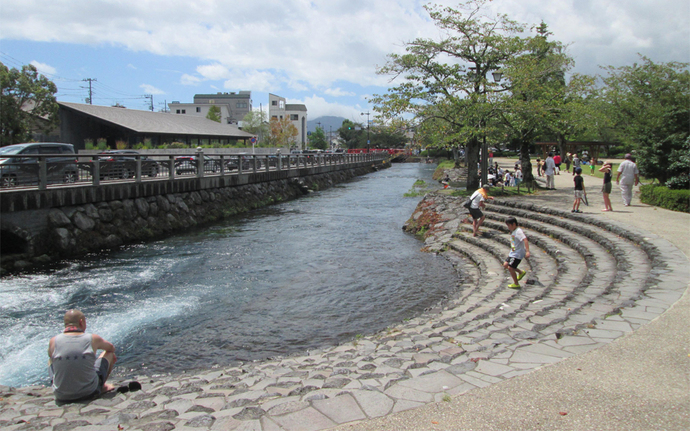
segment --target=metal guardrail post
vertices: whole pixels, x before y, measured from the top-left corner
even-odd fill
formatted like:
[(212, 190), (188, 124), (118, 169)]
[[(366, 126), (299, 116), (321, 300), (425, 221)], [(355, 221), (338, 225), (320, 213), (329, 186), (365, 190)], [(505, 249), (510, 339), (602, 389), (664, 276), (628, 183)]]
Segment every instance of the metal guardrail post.
[(253, 167), (253, 173), (256, 174), (257, 172), (257, 160), (256, 155), (252, 155)]
[(270, 160), (268, 155), (264, 155), (264, 161), (266, 165), (265, 170), (267, 172), (269, 172), (270, 168), (269, 162), (270, 164)]
[(223, 177), (225, 176), (225, 161), (224, 156), (222, 153), (220, 156), (220, 176)]
[(39, 167), (38, 190), (46, 190), (47, 186), (47, 162), (45, 157), (39, 157), (38, 163)]
[(243, 171), (243, 161), (244, 157), (241, 155), (239, 155), (238, 158), (238, 175), (241, 175)]

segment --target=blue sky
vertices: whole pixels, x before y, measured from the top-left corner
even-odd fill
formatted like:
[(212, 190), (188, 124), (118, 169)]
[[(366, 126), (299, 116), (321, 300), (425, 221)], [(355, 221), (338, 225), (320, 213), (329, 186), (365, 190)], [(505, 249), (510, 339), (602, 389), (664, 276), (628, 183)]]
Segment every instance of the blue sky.
[[(439, 33), (422, 7), (426, 2), (410, 0), (255, 0), (250, 2), (227, 0), (1, 0), (0, 5), (0, 61), (12, 68), (31, 63), (58, 85), (57, 100), (84, 103), (89, 83), (81, 80), (93, 77), (94, 104), (109, 106), (119, 103), (131, 109), (147, 109), (149, 101), (142, 96), (152, 93), (155, 110), (162, 109), (166, 101), (192, 102), (194, 94), (250, 90), (255, 109), (267, 104), (269, 92), (307, 106), (310, 120), (323, 115), (341, 116), (360, 122), (366, 119), (359, 114), (371, 108), (366, 98), (385, 92), (389, 85), (388, 77), (376, 75), (376, 67), (385, 64), (387, 53), (403, 51), (404, 43), (418, 37), (437, 38)], [(690, 61), (690, 3), (685, 0), (493, 0), (487, 6), (523, 23), (537, 24), (544, 19), (557, 39), (569, 45), (569, 51), (576, 61), (575, 72), (600, 74), (599, 65), (625, 66), (637, 61), (639, 52), (655, 61)], [(457, 6), (458, 2), (439, 1), (435, 3)]]

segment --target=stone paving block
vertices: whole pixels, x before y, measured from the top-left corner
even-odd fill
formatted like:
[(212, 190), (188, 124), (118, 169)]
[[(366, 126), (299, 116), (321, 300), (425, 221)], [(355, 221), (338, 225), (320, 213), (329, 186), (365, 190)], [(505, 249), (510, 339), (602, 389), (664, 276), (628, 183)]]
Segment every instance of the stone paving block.
[(424, 403), (401, 399), (402, 400), (397, 400), (391, 412), (393, 414), (408, 410), (423, 406)]
[(625, 332), (620, 331), (601, 329), (586, 329), (585, 331), (591, 338), (596, 339), (601, 339), (599, 338), (608, 339), (613, 339), (621, 337)]
[(604, 345), (605, 343), (596, 342), (594, 339), (594, 344), (567, 346), (563, 349), (576, 355), (588, 352)]
[(481, 379), (468, 375), (466, 373), (458, 376), (459, 378), (472, 385), (476, 387), (481, 387), (479, 388), (485, 387), (490, 385), (491, 384)]
[(370, 418), (380, 417), (390, 413), (395, 403), (393, 399), (380, 392), (376, 391), (359, 390), (352, 393), (353, 396), (365, 414)]
[(514, 370), (512, 367), (494, 362), (492, 359), (488, 361), (479, 361), (474, 371), (478, 373), (484, 374), (496, 377), (496, 376), (500, 376)]
[(326, 416), (313, 407), (309, 407), (301, 411), (280, 416), (271, 417), (271, 420), (280, 426), (284, 431), (316, 431), (333, 427), (338, 425)]
[(396, 384), (394, 384), (384, 392), (388, 396), (393, 398), (397, 401), (398, 400), (407, 400), (422, 403), (428, 403), (433, 401), (433, 397), (430, 393), (400, 385), (400, 381)]
[(523, 347), (521, 350), (529, 352), (552, 356), (559, 358), (565, 358), (573, 356), (570, 352), (564, 352), (562, 348), (551, 346), (544, 343), (539, 343), (532, 345)]
[(433, 373), (407, 380), (399, 382), (398, 385), (417, 390), (431, 393), (444, 391), (464, 383), (458, 377), (445, 371), (438, 371)]
[[(259, 419), (260, 426), (259, 431), (286, 431), (278, 425), (273, 419), (269, 417), (264, 416)], [(241, 431), (239, 429), (232, 431)], [(254, 431), (252, 430), (246, 430), (249, 431)]]
[(355, 399), (351, 394), (346, 394), (330, 399), (314, 401), (312, 402), (312, 406), (333, 421), (339, 424), (345, 423), (353, 421), (366, 419), (365, 413), (361, 410), (359, 405)]
[(525, 351), (521, 349), (516, 350), (511, 358), (510, 363), (517, 362), (525, 363), (548, 364), (559, 362), (562, 358)]

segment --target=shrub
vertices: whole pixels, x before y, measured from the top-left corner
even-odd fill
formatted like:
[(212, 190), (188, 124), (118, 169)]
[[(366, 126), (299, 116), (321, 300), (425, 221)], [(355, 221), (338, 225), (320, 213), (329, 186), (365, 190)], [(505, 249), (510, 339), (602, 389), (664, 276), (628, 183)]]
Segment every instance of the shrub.
[(173, 142), (167, 146), (171, 149), (184, 149), (189, 147), (184, 143), (182, 142)]
[(97, 141), (97, 149), (102, 151), (108, 149), (107, 140), (103, 138), (98, 138)]
[(85, 149), (88, 150), (93, 150), (94, 148), (94, 143), (93, 139), (86, 139), (84, 140), (85, 144)]
[(116, 149), (121, 150), (127, 149), (127, 142), (121, 140), (117, 140), (119, 141), (116, 141)]
[(648, 185), (640, 186), (641, 196), (641, 201), (646, 204), (653, 205), (675, 211), (690, 212), (690, 189), (678, 190), (672, 190), (665, 186), (650, 184)]

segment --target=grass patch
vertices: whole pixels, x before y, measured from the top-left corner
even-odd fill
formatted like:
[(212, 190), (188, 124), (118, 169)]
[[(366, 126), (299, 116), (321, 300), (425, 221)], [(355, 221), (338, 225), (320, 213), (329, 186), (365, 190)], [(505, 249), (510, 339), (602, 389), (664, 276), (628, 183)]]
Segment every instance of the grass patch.
[(415, 182), (410, 190), (402, 195), (405, 197), (416, 197), (424, 195), (428, 192), (428, 184), (423, 180), (420, 179)]

